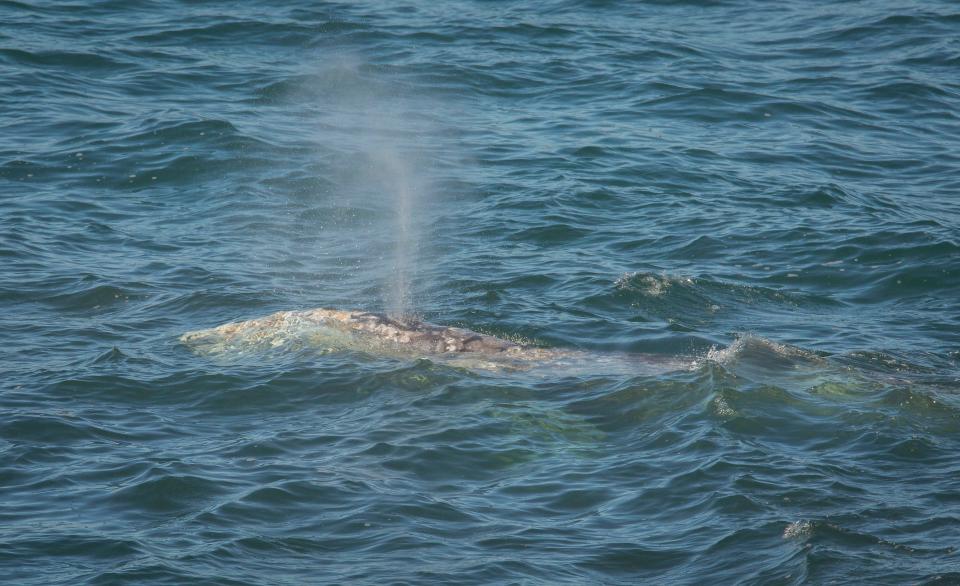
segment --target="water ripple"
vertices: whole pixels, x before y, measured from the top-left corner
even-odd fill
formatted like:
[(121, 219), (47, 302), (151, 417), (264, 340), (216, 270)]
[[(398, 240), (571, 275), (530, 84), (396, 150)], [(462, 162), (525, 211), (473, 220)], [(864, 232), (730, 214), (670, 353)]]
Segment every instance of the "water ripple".
[[(754, 4), (699, 0), (634, 4), (553, 0), (536, 6), (471, 3), (294, 3), (281, 7), (99, 2), (50, 4), (0, 0), (0, 260), (0, 329), (5, 332), (0, 390), (0, 481), (7, 506), (0, 514), (0, 574), (17, 584), (211, 583), (629, 583), (646, 582), (951, 584), (960, 581), (955, 546), (960, 370), (960, 240), (956, 7), (948, 3)], [(210, 362), (176, 342), (183, 332), (282, 310), (319, 306), (381, 310), (391, 297), (399, 267), (406, 267), (412, 307), (427, 320), (585, 356), (578, 370), (474, 371), (440, 361), (337, 352), (302, 344)]]

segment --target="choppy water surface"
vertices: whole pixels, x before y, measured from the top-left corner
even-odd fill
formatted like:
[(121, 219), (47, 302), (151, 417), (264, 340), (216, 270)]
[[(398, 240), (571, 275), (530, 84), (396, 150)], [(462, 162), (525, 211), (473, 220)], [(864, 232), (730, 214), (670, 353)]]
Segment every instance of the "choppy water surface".
[[(597, 583), (959, 583), (960, 570), (960, 10), (952, 2), (490, 2), (336, 3), (1, 2), (0, 9), (0, 324), (3, 334), (0, 392), (0, 578), (10, 584)], [(317, 306), (415, 312), (424, 319), (546, 347), (596, 354), (596, 365), (573, 372), (485, 371), (397, 355), (290, 347), (211, 360), (178, 343), (181, 333), (282, 310)], [(624, 372), (602, 358), (632, 354), (678, 367)]]

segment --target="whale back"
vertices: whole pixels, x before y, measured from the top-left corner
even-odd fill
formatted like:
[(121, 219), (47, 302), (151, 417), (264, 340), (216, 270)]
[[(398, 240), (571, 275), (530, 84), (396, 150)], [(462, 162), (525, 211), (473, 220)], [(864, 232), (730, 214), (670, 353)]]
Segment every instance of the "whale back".
[(451, 355), (472, 353), (494, 355), (505, 353), (520, 356), (528, 349), (532, 351), (539, 350), (506, 340), (461, 328), (440, 326), (417, 320), (403, 320), (376, 313), (318, 308), (300, 311), (282, 311), (261, 318), (224, 324), (217, 327), (184, 333), (179, 340), (202, 354), (220, 354), (231, 351), (251, 351), (295, 344), (325, 346), (331, 349), (350, 349), (383, 353), (434, 355)]
[(284, 351), (301, 348), (323, 351), (355, 351), (381, 356), (429, 358), (451, 366), (490, 371), (533, 371), (553, 376), (579, 376), (585, 373), (627, 374), (655, 373), (688, 368), (689, 361), (641, 355), (618, 353), (599, 354), (575, 350), (542, 348), (516, 342), (462, 328), (441, 326), (414, 319), (397, 319), (378, 313), (317, 308), (299, 311), (281, 311), (261, 318), (224, 324), (213, 328), (187, 332), (179, 340), (199, 354), (212, 357), (231, 358), (274, 349)]

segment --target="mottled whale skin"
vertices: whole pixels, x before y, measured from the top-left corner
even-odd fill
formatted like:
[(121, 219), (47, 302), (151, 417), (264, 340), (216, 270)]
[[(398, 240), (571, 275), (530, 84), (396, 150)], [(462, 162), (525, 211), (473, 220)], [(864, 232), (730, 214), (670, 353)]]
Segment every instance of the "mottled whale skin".
[(198, 353), (211, 356), (241, 355), (247, 352), (275, 348), (305, 346), (334, 350), (352, 350), (382, 355), (431, 358), (458, 367), (489, 370), (528, 370), (547, 366), (555, 372), (558, 368), (570, 373), (584, 369), (636, 373), (640, 371), (666, 371), (689, 366), (673, 360), (640, 355), (610, 353), (600, 354), (572, 350), (541, 348), (475, 332), (464, 328), (440, 326), (413, 319), (396, 319), (377, 313), (318, 308), (298, 311), (283, 311), (253, 320), (228, 323), (217, 327), (185, 333), (179, 339)]
[(318, 308), (298, 311), (281, 311), (258, 319), (229, 323), (213, 328), (186, 333), (179, 337), (181, 341), (201, 353), (214, 354), (237, 350), (277, 347), (294, 342), (344, 349), (364, 350), (380, 353), (450, 357), (497, 358), (515, 361), (544, 361), (572, 355), (570, 351), (537, 348), (461, 328), (440, 326), (416, 320), (400, 320), (376, 313)]

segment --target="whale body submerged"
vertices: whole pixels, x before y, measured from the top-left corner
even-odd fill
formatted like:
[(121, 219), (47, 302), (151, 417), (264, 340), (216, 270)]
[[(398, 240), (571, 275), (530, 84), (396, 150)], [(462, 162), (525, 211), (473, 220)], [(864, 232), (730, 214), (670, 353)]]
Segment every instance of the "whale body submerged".
[(689, 367), (689, 363), (681, 364), (675, 360), (632, 354), (599, 354), (573, 350), (542, 348), (480, 333), (464, 328), (442, 326), (411, 319), (395, 319), (384, 314), (319, 308), (299, 311), (281, 311), (261, 318), (224, 324), (217, 327), (185, 333), (179, 339), (199, 354), (221, 356), (289, 347), (312, 347), (330, 351), (351, 350), (381, 355), (422, 358), (442, 361), (454, 366), (490, 370), (525, 370), (547, 366), (553, 368), (603, 367), (608, 370), (648, 371), (652, 368), (659, 372)]

